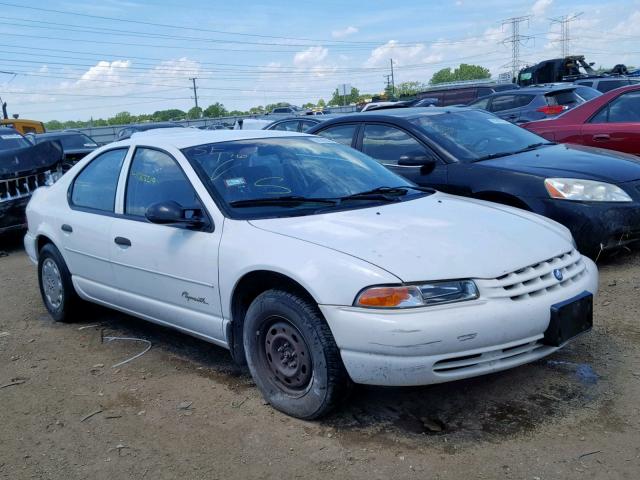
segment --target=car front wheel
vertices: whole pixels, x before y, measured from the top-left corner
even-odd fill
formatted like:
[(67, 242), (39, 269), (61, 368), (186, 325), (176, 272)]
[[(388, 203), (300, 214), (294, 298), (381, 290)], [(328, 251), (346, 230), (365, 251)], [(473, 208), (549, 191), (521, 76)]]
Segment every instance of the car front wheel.
[(294, 417), (305, 419), (316, 419), (329, 412), (347, 393), (350, 382), (331, 332), (316, 305), (305, 298), (285, 291), (269, 290), (259, 295), (251, 304), (246, 314), (243, 340), (249, 369), (259, 389), (267, 401), (275, 408)]
[(72, 320), (80, 300), (76, 293), (72, 283), (71, 276), (62, 256), (57, 248), (52, 244), (47, 244), (39, 251), (38, 268), (38, 277), (40, 290), (44, 304), (52, 318), (58, 322), (68, 322)]

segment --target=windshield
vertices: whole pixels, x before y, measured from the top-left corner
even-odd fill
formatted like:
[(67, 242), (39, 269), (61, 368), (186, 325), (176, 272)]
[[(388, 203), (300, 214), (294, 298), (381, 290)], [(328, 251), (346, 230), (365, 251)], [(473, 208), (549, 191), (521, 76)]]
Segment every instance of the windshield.
[(76, 134), (70, 135), (61, 135), (58, 137), (40, 137), (38, 144), (45, 141), (56, 140), (60, 141), (64, 150), (82, 149), (89, 148), (97, 148), (98, 145), (88, 136), (80, 133)]
[[(386, 199), (386, 192), (370, 192), (381, 187), (406, 187), (400, 192), (394, 192), (393, 200), (397, 202), (426, 194), (413, 188), (413, 184), (391, 172), (371, 158), (357, 151), (320, 137), (282, 137), (214, 143), (186, 148), (182, 151), (199, 173), (214, 196), (225, 204), (229, 215), (235, 218), (261, 218), (307, 214), (334, 209), (361, 208)], [(348, 199), (344, 198), (364, 192), (368, 195)]]
[(16, 132), (14, 133), (0, 133), (0, 150), (5, 150), (22, 148), (31, 146), (31, 143), (27, 140), (21, 135)]
[(509, 154), (524, 150), (536, 145), (549, 143), (543, 138), (509, 122), (481, 110), (460, 110), (420, 116), (409, 120), (414, 124), (421, 128), (430, 139), (461, 161), (471, 162)]

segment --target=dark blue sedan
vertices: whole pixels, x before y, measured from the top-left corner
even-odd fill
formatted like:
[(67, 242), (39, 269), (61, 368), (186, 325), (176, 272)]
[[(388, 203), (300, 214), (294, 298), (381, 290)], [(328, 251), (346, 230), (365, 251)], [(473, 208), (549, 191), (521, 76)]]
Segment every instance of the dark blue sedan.
[(421, 185), (447, 192), (496, 202), (532, 211), (556, 220), (570, 229), (581, 251), (595, 258), (604, 250), (612, 249), (640, 240), (640, 159), (630, 155), (578, 146), (557, 145), (489, 113), (464, 107), (399, 109), (345, 116), (324, 122), (308, 131), (350, 146), (376, 159), (390, 169)]

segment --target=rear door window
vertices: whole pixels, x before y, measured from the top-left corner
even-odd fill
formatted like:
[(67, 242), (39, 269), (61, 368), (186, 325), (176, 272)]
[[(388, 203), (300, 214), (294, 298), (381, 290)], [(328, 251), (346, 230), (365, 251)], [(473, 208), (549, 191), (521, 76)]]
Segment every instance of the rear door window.
[(495, 95), (491, 103), (490, 112), (498, 112), (511, 109), (516, 107), (516, 100), (515, 95), (507, 94), (509, 95)]
[(305, 120), (303, 120), (299, 123), (301, 124), (300, 129), (301, 132), (304, 132), (315, 126), (318, 122), (309, 121)]
[(414, 138), (402, 130), (396, 127), (385, 125), (366, 125), (364, 131), (362, 143), (362, 152), (374, 158), (384, 164), (396, 164), (401, 156), (423, 156), (427, 154), (426, 148)]
[(624, 80), (600, 80), (598, 86), (598, 90), (604, 93), (619, 87), (625, 86), (630, 84), (629, 80)]
[(344, 145), (351, 146), (353, 141), (353, 137), (357, 129), (358, 125), (356, 124), (350, 124), (344, 125), (333, 126), (319, 132), (316, 134), (328, 138)]
[(118, 181), (123, 162), (127, 152), (126, 147), (107, 151), (94, 158), (77, 176), (73, 181), (71, 197), (71, 202), (73, 206), (106, 212), (113, 212)]
[(268, 129), (272, 130), (289, 131), (293, 131), (297, 132), (298, 130), (299, 121), (297, 120), (290, 120), (292, 121), (287, 121), (281, 122), (277, 124), (270, 128)]

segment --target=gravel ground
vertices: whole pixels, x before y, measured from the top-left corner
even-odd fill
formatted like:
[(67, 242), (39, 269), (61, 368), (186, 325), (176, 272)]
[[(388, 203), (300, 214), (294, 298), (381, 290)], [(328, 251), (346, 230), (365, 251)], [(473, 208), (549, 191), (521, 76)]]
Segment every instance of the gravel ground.
[[(223, 479), (272, 478), (455, 479), (640, 479), (640, 252), (625, 253), (600, 261), (601, 291), (595, 303), (595, 329), (550, 358), (505, 372), (449, 384), (416, 388), (356, 387), (346, 406), (321, 422), (305, 422), (285, 416), (264, 403), (246, 370), (236, 368), (225, 350), (175, 332), (105, 309), (88, 306), (83, 321), (75, 324), (54, 324), (45, 311), (37, 287), (36, 272), (21, 248), (19, 236), (0, 239), (0, 247), (9, 254), (0, 259), (0, 479), (103, 479), (146, 478)], [(111, 367), (144, 349), (145, 344), (120, 341), (102, 342), (104, 336), (131, 336), (151, 341), (153, 348), (143, 356), (120, 367)]]

